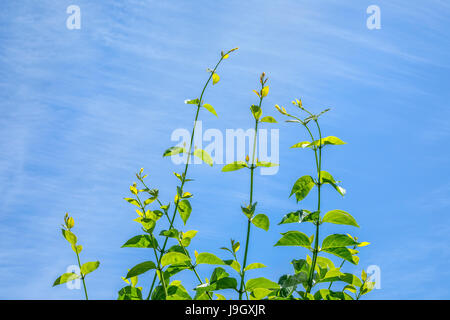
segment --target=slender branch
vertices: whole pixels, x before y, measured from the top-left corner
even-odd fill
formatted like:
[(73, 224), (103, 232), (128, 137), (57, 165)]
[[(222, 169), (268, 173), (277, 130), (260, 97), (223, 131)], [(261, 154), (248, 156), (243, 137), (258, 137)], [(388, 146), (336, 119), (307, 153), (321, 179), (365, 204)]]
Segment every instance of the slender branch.
[[(247, 227), (246, 242), (245, 247), (244, 258), (242, 267), (241, 280), (239, 292), (239, 300), (242, 300), (242, 295), (244, 291), (245, 274), (245, 270), (247, 262), (248, 251), (250, 235), (251, 227), (251, 218), (248, 219)], [(249, 205), (252, 206), (253, 202), (253, 191), (254, 169), (256, 168), (255, 163), (256, 145), (257, 141), (258, 123), (258, 119), (255, 119), (254, 139), (252, 156), (252, 160), (250, 168), (251, 171), (250, 176), (250, 201)], [(259, 108), (261, 108), (262, 101), (264, 96), (260, 95)], [(262, 82), (262, 88), (264, 85)]]
[[(317, 187), (318, 185), (318, 201), (317, 208), (318, 216), (315, 222), (316, 227), (315, 240), (313, 252), (313, 257), (311, 267), (308, 278), (306, 293), (310, 293), (313, 285), (314, 273), (315, 268), (318, 254), (319, 238), (320, 217), (321, 195), (321, 173), (322, 151), (321, 153), (322, 147), (322, 136), (321, 132), (320, 127), (317, 120), (314, 120), (317, 126), (319, 135), (319, 146), (314, 150), (316, 155), (316, 159), (318, 178)], [(318, 163), (317, 162), (317, 149), (319, 150)]]
[[(189, 150), (187, 155), (187, 159), (182, 177), (180, 188), (181, 193), (183, 192), (183, 188), (185, 183), (189, 165), (195, 131), (198, 119), (199, 112), (202, 104), (202, 99), (207, 86), (211, 80), (212, 77), (219, 65), (222, 61), (224, 56), (222, 56), (210, 74), (202, 90), (197, 107), (196, 113), (189, 146)], [(176, 201), (174, 211), (170, 223), (169, 230), (173, 228), (174, 221), (178, 210), (178, 205), (179, 201)], [(159, 260), (161, 260), (168, 242), (168, 237), (166, 237), (162, 248), (160, 254)], [(147, 300), (149, 300), (154, 287), (156, 278), (156, 274), (155, 273), (152, 283)], [(195, 265), (192, 270), (193, 270), (200, 282), (202, 283), (199, 276), (195, 270)]]
[(81, 264), (79, 256), (78, 249), (75, 244), (74, 246), (76, 255), (77, 257), (78, 264), (80, 269), (80, 273), (84, 289), (84, 293), (85, 293), (86, 300), (88, 300), (88, 296), (85, 281), (85, 277), (81, 272)]

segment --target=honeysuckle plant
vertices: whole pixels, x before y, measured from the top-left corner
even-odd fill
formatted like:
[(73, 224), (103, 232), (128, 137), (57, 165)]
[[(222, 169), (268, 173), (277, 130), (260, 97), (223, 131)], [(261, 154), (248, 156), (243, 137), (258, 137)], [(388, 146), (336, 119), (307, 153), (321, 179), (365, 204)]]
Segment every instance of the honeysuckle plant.
[(247, 271), (254, 269), (267, 267), (261, 263), (252, 263), (247, 265), (248, 252), (251, 239), (250, 235), (252, 225), (262, 229), (268, 232), (270, 223), (268, 218), (264, 213), (255, 214), (257, 203), (254, 199), (253, 188), (254, 190), (254, 172), (257, 167), (270, 167), (279, 165), (265, 161), (259, 161), (256, 155), (256, 149), (258, 133), (258, 128), (261, 123), (276, 123), (276, 120), (271, 116), (262, 117), (262, 105), (263, 99), (269, 94), (269, 87), (267, 84), (268, 79), (263, 72), (260, 77), (260, 90), (253, 90), (259, 98), (258, 104), (250, 106), (250, 110), (254, 120), (254, 131), (252, 153), (251, 158), (247, 155), (244, 162), (243, 160), (230, 163), (221, 168), (223, 172), (227, 172), (239, 170), (245, 168), (250, 169), (250, 182), (249, 203), (241, 207), (243, 214), (245, 215), (247, 227), (242, 266), (240, 265), (236, 254), (240, 247), (240, 243), (232, 240), (230, 248), (221, 248), (230, 252), (233, 258), (227, 262), (238, 274), (240, 278), (240, 283), (238, 291), (238, 298), (242, 300), (244, 293), (248, 300), (250, 293), (254, 299), (258, 295), (261, 299), (261, 289), (278, 288), (278, 285), (267, 279), (263, 278), (251, 279), (245, 283), (245, 275)]
[[(179, 181), (173, 203), (173, 212), (169, 214), (170, 204), (163, 205), (158, 198), (158, 192), (148, 188), (144, 182), (145, 176), (142, 176), (142, 170), (136, 176), (144, 188), (139, 191), (135, 183), (130, 189), (136, 198), (127, 198), (126, 200), (139, 207), (138, 212), (140, 216), (136, 219), (143, 225), (143, 230), (149, 234), (148, 242), (144, 247), (149, 246), (153, 248), (156, 262), (148, 261), (133, 267), (127, 275), (126, 279), (135, 276), (152, 269), (156, 269), (147, 299), (190, 299), (189, 294), (179, 281), (168, 282), (173, 275), (183, 270), (192, 270), (200, 285), (204, 284), (196, 269), (198, 264), (214, 264), (215, 256), (209, 253), (195, 253), (195, 260), (191, 258), (187, 248), (198, 231), (192, 230), (183, 233), (179, 228), (175, 228), (175, 219), (178, 213), (185, 226), (193, 210), (189, 200), (193, 195), (185, 190), (185, 184), (193, 180), (187, 178), (191, 157), (197, 157), (212, 167), (213, 163), (211, 156), (204, 150), (194, 147), (194, 137), (200, 111), (203, 107), (217, 117), (217, 113), (211, 105), (203, 101), (205, 91), (209, 84), (215, 85), (220, 81), (220, 77), (217, 73), (217, 69), (223, 60), (228, 59), (230, 54), (238, 48), (234, 48), (226, 52), (222, 52), (219, 60), (213, 69), (206, 69), (210, 74), (198, 98), (185, 100), (185, 104), (197, 106), (189, 145), (171, 147), (163, 153), (164, 157), (180, 154), (184, 154), (186, 161), (183, 173), (173, 173)], [(160, 247), (153, 233), (157, 222), (162, 216), (166, 217), (168, 225), (167, 229), (161, 231), (159, 235), (164, 237), (164, 243)], [(213, 299), (210, 290), (198, 290), (195, 299)], [(159, 209), (151, 211), (145, 207), (154, 201), (158, 201)], [(139, 200), (140, 192), (148, 193), (149, 197), (144, 201)], [(168, 242), (172, 238), (178, 242), (167, 250)], [(140, 237), (132, 242), (142, 244)]]
[[(311, 210), (305, 208), (286, 214), (279, 224), (296, 223), (313, 223), (316, 232), (310, 236), (298, 230), (289, 231), (285, 232), (275, 246), (286, 246), (303, 247), (309, 250), (312, 256), (307, 255), (306, 259), (292, 260), (294, 274), (282, 276), (279, 280), (281, 289), (271, 296), (283, 299), (293, 299), (297, 297), (305, 300), (324, 299), (332, 299), (345, 300), (358, 299), (373, 289), (374, 283), (367, 280), (367, 276), (364, 270), (360, 278), (350, 273), (345, 273), (341, 270), (346, 260), (356, 266), (359, 261), (357, 248), (368, 245), (368, 242), (359, 242), (357, 238), (347, 234), (332, 234), (324, 237), (320, 245), (320, 225), (327, 223), (359, 227), (354, 217), (345, 211), (337, 209), (322, 213), (323, 203), (321, 189), (326, 186), (331, 186), (339, 195), (344, 196), (346, 191), (334, 177), (328, 172), (323, 170), (323, 151), (330, 146), (342, 145), (346, 143), (334, 136), (323, 136), (319, 122), (319, 118), (331, 109), (327, 109), (317, 114), (313, 114), (303, 106), (301, 100), (296, 99), (292, 104), (306, 114), (306, 118), (301, 118), (288, 113), (284, 107), (275, 106), (280, 113), (290, 118), (287, 122), (294, 123), (305, 128), (311, 141), (302, 141), (290, 147), (313, 150), (315, 162), (315, 174), (302, 176), (293, 185), (290, 196), (295, 195), (297, 203), (305, 199), (313, 188), (317, 188), (317, 207)], [(342, 259), (340, 266), (336, 268), (332, 260), (319, 254), (327, 253)], [(332, 285), (337, 282), (344, 283), (344, 287), (331, 291)], [(328, 288), (320, 285), (325, 283), (329, 283)], [(354, 298), (350, 294), (355, 294)]]
[(73, 217), (72, 218), (67, 212), (64, 217), (64, 223), (61, 230), (63, 236), (70, 244), (72, 249), (75, 253), (77, 258), (77, 262), (79, 269), (79, 273), (72, 272), (63, 274), (54, 281), (53, 286), (63, 284), (81, 278), (83, 285), (84, 292), (86, 301), (88, 300), (88, 296), (85, 279), (86, 275), (94, 271), (99, 267), (100, 263), (99, 261), (87, 262), (82, 265), (80, 258), (80, 254), (83, 248), (81, 244), (80, 246), (77, 241), (78, 241), (77, 236), (71, 231), (75, 224)]
[[(314, 155), (314, 173), (300, 177), (293, 185), (290, 196), (295, 196), (297, 203), (302, 202), (313, 189), (317, 189), (317, 205), (313, 208), (302, 208), (284, 215), (279, 225), (295, 223), (300, 229), (304, 223), (312, 223), (315, 233), (309, 236), (298, 230), (286, 231), (274, 246), (282, 246), (306, 248), (310, 253), (303, 259), (292, 259), (293, 273), (282, 275), (276, 283), (264, 277), (246, 279), (248, 271), (267, 267), (259, 262), (247, 263), (253, 237), (251, 231), (253, 226), (268, 232), (270, 223), (267, 215), (258, 212), (254, 192), (255, 172), (256, 168), (279, 166), (274, 163), (258, 160), (257, 153), (258, 128), (263, 124), (278, 122), (271, 116), (263, 116), (262, 104), (269, 91), (268, 80), (263, 72), (259, 78), (260, 88), (254, 91), (258, 98), (258, 103), (250, 107), (254, 127), (253, 144), (245, 158), (225, 165), (221, 171), (226, 172), (249, 169), (249, 201), (241, 206), (246, 226), (245, 241), (241, 251), (241, 243), (232, 239), (228, 247), (223, 247), (230, 259), (222, 259), (209, 252), (199, 253), (191, 248), (191, 243), (198, 231), (190, 230), (184, 231), (193, 210), (190, 200), (193, 196), (186, 188), (186, 183), (194, 181), (187, 176), (191, 161), (195, 156), (212, 167), (213, 161), (207, 151), (194, 147), (194, 136), (200, 112), (203, 108), (217, 117), (216, 109), (202, 99), (209, 84), (216, 85), (220, 80), (217, 70), (222, 61), (228, 59), (236, 48), (221, 53), (220, 58), (213, 69), (207, 69), (209, 75), (198, 98), (185, 100), (185, 104), (195, 106), (195, 115), (189, 143), (169, 148), (163, 154), (163, 158), (179, 154), (185, 157), (184, 169), (181, 173), (173, 172), (178, 181), (173, 201), (162, 201), (158, 189), (148, 186), (147, 177), (142, 167), (136, 174), (136, 180), (129, 188), (131, 195), (125, 199), (134, 209), (137, 215), (134, 219), (139, 225), (142, 232), (126, 241), (122, 247), (148, 249), (148, 259), (130, 268), (122, 278), (126, 284), (118, 293), (118, 300), (188, 300), (226, 300), (222, 289), (236, 293), (236, 299), (303, 300), (358, 300), (373, 289), (374, 285), (363, 269), (360, 277), (342, 270), (346, 261), (356, 266), (359, 262), (358, 249), (370, 243), (360, 242), (357, 237), (342, 233), (323, 236), (320, 232), (322, 224), (328, 223), (352, 227), (360, 227), (351, 214), (339, 209), (323, 212), (322, 188), (330, 187), (343, 197), (346, 191), (332, 175), (323, 169), (323, 154), (328, 147), (346, 144), (336, 136), (323, 136), (318, 119), (330, 109), (314, 114), (303, 107), (301, 99), (292, 102), (305, 117), (291, 115), (284, 107), (276, 105), (276, 109), (292, 123), (299, 125), (307, 131), (309, 141), (298, 142), (291, 148), (310, 149)], [(99, 267), (100, 261), (81, 263), (80, 254), (83, 248), (77, 242), (77, 237), (72, 231), (75, 220), (66, 213), (62, 233), (76, 255), (80, 271), (63, 274), (54, 281), (54, 286), (78, 279), (82, 281), (86, 300), (88, 296), (85, 276)], [(196, 277), (195, 287), (189, 292), (175, 276), (186, 269)], [(144, 286), (138, 286), (138, 277), (153, 272), (148, 291), (143, 294)], [(200, 277), (197, 266), (203, 264), (215, 266), (209, 277)], [(331, 257), (339, 259), (337, 268)]]

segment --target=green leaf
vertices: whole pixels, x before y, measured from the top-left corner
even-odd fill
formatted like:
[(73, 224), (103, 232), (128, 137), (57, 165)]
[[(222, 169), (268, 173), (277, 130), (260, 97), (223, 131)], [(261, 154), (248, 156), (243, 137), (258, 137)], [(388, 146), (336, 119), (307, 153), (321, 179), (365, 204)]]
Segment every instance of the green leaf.
[(323, 249), (322, 247), (322, 251), (325, 252), (335, 255), (352, 263), (356, 265), (357, 263), (357, 261), (355, 261), (353, 256), (351, 252), (348, 248), (344, 247), (338, 247), (334, 248), (329, 248)]
[(326, 222), (335, 224), (348, 225), (352, 226), (359, 227), (359, 226), (354, 218), (348, 213), (342, 210), (332, 210), (328, 212), (327, 212), (324, 217), (323, 216), (322, 222)]
[(255, 226), (264, 230), (267, 231), (269, 230), (269, 224), (270, 226), (269, 218), (264, 214), (259, 214), (255, 216), (254, 216), (252, 220), (251, 221)]
[(253, 270), (251, 269), (265, 268), (266, 266), (264, 264), (260, 263), (251, 263), (253, 264), (249, 264), (244, 270), (244, 271)]
[(303, 141), (293, 145), (293, 146), (290, 147), (293, 148), (304, 148), (309, 147), (311, 146), (311, 142), (307, 141)]
[(205, 151), (201, 149), (196, 149), (193, 153), (193, 155), (197, 157), (203, 161), (211, 166), (213, 166), (213, 161), (210, 155)]
[(151, 235), (138, 235), (128, 240), (122, 247), (144, 248), (153, 248), (157, 249), (158, 248), (158, 244), (155, 238), (150, 236)]
[(62, 229), (62, 233), (64, 237), (70, 244), (75, 245), (76, 245), (77, 241), (77, 237), (72, 232), (68, 230)]
[(123, 288), (118, 292), (119, 295), (118, 300), (142, 300), (142, 293), (140, 289), (132, 286), (127, 286)]
[(166, 253), (161, 259), (161, 264), (163, 267), (166, 266), (176, 264), (182, 264), (190, 261), (190, 257), (182, 253), (176, 252), (168, 252), (170, 253)]
[(261, 167), (272, 167), (279, 166), (279, 164), (272, 163), (270, 162), (262, 161), (258, 161), (256, 165), (256, 166)]
[(154, 262), (150, 261), (146, 261), (139, 264), (130, 269), (125, 278), (131, 278), (137, 276), (146, 272), (149, 270), (154, 269), (156, 269), (156, 265)]
[(311, 212), (307, 210), (304, 209), (289, 213), (284, 216), (279, 224), (279, 225), (283, 224), (292, 223), (310, 222), (314, 222), (318, 219), (319, 215), (319, 212)]
[(94, 271), (99, 267), (100, 263), (99, 261), (95, 261), (93, 262), (87, 262), (82, 265), (80, 270), (81, 274), (85, 276), (86, 275)]
[(53, 286), (53, 287), (57, 285), (65, 283), (79, 278), (81, 277), (77, 274), (73, 273), (65, 273), (59, 277), (54, 281)]
[(214, 72), (212, 76), (213, 84), (213, 85), (217, 84), (220, 80), (220, 76), (216, 73)]
[(130, 203), (140, 208), (140, 205), (137, 200), (130, 198), (125, 198), (123, 199)]
[(284, 236), (274, 245), (277, 246), (299, 246), (308, 248), (312, 245), (311, 244), (309, 237), (305, 234), (301, 232), (297, 231), (289, 231), (285, 233), (280, 233)]
[(245, 287), (247, 291), (253, 291), (253, 290), (258, 288), (273, 289), (278, 289), (280, 288), (279, 284), (276, 283), (270, 280), (263, 277), (252, 279), (251, 279), (247, 281)]
[(181, 281), (176, 280), (171, 283), (167, 289), (167, 296), (166, 300), (192, 300), (186, 289), (182, 286)]
[(192, 211), (192, 209), (189, 201), (187, 200), (181, 200), (180, 202), (179, 200), (178, 206), (180, 215), (184, 223), (185, 226), (186, 224), (186, 223), (189, 218)]
[(338, 185), (338, 181), (335, 181), (335, 180), (331, 174), (325, 171), (321, 171), (320, 173), (321, 177), (321, 184), (328, 184), (332, 185), (335, 190), (343, 196), (346, 194), (346, 190), (340, 186)]
[(179, 237), (179, 231), (177, 229), (173, 228), (172, 229), (166, 230), (162, 230), (160, 233), (161, 236), (163, 236), (178, 239)]
[(328, 145), (340, 145), (347, 144), (335, 136), (329, 136), (318, 140), (317, 140), (311, 143), (311, 147), (312, 145), (316, 146), (323, 145), (321, 146)]
[(222, 172), (226, 172), (235, 171), (243, 168), (248, 167), (247, 163), (243, 161), (237, 161), (226, 165), (222, 168)]
[(198, 294), (205, 292), (221, 290), (226, 289), (236, 289), (237, 285), (237, 282), (235, 278), (229, 277), (225, 277), (220, 279), (213, 283), (212, 281), (209, 285), (209, 283), (205, 283), (196, 287), (195, 290), (196, 290)]
[(273, 123), (277, 123), (277, 121), (271, 116), (265, 116), (267, 117), (263, 117), (260, 121), (261, 122)]
[(186, 152), (186, 150), (184, 148), (180, 147), (171, 147), (164, 152), (163, 157), (170, 156)]
[(257, 204), (256, 201), (253, 205), (249, 205), (246, 207), (241, 206), (241, 209), (244, 214), (249, 219), (251, 219), (255, 211), (256, 205)]
[(83, 248), (82, 245), (73, 245), (72, 243), (72, 247), (71, 245), (73, 251), (76, 253), (80, 254)]
[(188, 99), (183, 102), (186, 104), (193, 104), (198, 105), (199, 103), (199, 99), (197, 98), (195, 99)]
[(197, 257), (196, 258), (196, 263), (198, 264), (202, 264), (221, 265), (225, 265), (225, 262), (221, 259), (219, 258), (215, 255), (211, 253), (203, 252), (205, 253), (199, 253)]
[(262, 111), (260, 107), (256, 105), (252, 105), (250, 108), (253, 115), (256, 120), (257, 120), (261, 117), (262, 113)]
[(296, 181), (292, 189), (290, 196), (294, 194), (296, 195), (297, 202), (303, 200), (309, 193), (314, 186), (315, 184), (313, 178), (310, 176), (303, 176)]
[(213, 114), (217, 117), (218, 117), (218, 116), (215, 110), (212, 105), (208, 104), (203, 104), (203, 107)]
[(347, 235), (343, 234), (333, 234), (328, 236), (323, 240), (322, 245), (322, 250), (332, 248), (337, 248), (342, 247), (353, 246), (358, 244), (358, 242), (354, 241), (352, 238)]
[(362, 282), (361, 281), (358, 277), (350, 273), (345, 273), (340, 276), (340, 280), (345, 282), (351, 285), (356, 287), (360, 287), (362, 286)]
[(232, 268), (237, 272), (240, 273), (241, 269), (241, 266), (238, 261), (234, 260), (224, 260), (224, 263)]

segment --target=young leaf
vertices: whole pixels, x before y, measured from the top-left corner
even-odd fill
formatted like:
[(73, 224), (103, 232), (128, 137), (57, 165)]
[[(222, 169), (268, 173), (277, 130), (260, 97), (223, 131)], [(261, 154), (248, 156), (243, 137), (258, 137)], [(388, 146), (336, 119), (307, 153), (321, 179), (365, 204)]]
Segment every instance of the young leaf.
[(311, 143), (308, 141), (304, 141), (293, 145), (293, 146), (290, 147), (292, 148), (302, 148), (311, 147)]
[(254, 216), (252, 220), (251, 221), (255, 226), (264, 230), (267, 231), (269, 230), (269, 226), (270, 224), (269, 219), (266, 215), (262, 214), (257, 214), (259, 215)]
[(142, 293), (140, 288), (138, 288), (131, 286), (127, 286), (123, 288), (118, 292), (119, 295), (118, 300), (142, 300)]
[(208, 104), (203, 104), (203, 107), (213, 114), (217, 117), (218, 117), (218, 116), (215, 110), (212, 105)]
[(79, 278), (81, 277), (77, 274), (73, 273), (65, 273), (59, 277), (54, 281), (53, 286), (54, 286), (68, 282)]
[(278, 289), (280, 288), (279, 284), (276, 283), (270, 280), (263, 277), (252, 279), (251, 279), (246, 282), (245, 289), (248, 291), (253, 291), (253, 290), (258, 288), (273, 289)]
[(192, 300), (186, 289), (182, 286), (181, 281), (176, 280), (171, 283), (167, 289), (167, 295), (166, 300)]
[(252, 105), (250, 108), (253, 115), (256, 120), (257, 120), (261, 117), (262, 113), (262, 111), (260, 107), (256, 105)]
[(303, 200), (309, 193), (314, 186), (315, 184), (313, 178), (310, 176), (303, 176), (296, 181), (292, 189), (290, 196), (291, 196), (295, 193), (297, 201), (297, 202)]
[(216, 73), (213, 73), (212, 77), (213, 83), (213, 85), (217, 84), (220, 80), (220, 76)]
[(179, 252), (167, 252), (161, 259), (161, 264), (163, 267), (165, 266), (177, 264), (182, 264), (190, 261), (190, 258), (184, 254)]
[(277, 123), (277, 121), (271, 116), (265, 116), (267, 117), (263, 117), (260, 121), (260, 122), (273, 123)]
[(172, 229), (166, 230), (162, 230), (160, 233), (161, 236), (163, 236), (178, 239), (179, 237), (179, 231), (177, 229), (173, 228)]
[(211, 253), (203, 252), (205, 253), (199, 253), (197, 257), (196, 258), (196, 263), (198, 264), (202, 264), (221, 265), (225, 265), (224, 261), (219, 258), (215, 255)]
[(186, 152), (184, 148), (180, 147), (171, 147), (164, 152), (163, 157), (171, 156), (174, 155)]
[(130, 198), (124, 198), (124, 200), (125, 200), (131, 204), (136, 205), (134, 206), (140, 207), (140, 205), (138, 201), (134, 199)]
[(357, 263), (357, 261), (355, 261), (353, 256), (351, 252), (348, 248), (344, 247), (336, 247), (334, 248), (329, 248), (323, 249), (322, 247), (322, 251), (335, 255), (352, 263), (356, 265)]
[(128, 240), (122, 247), (144, 248), (153, 248), (157, 249), (158, 248), (158, 244), (155, 238), (150, 236), (151, 235), (138, 235)]
[(348, 213), (342, 210), (332, 210), (328, 212), (327, 212), (321, 221), (335, 224), (348, 225), (352, 226), (359, 227), (359, 226), (354, 218)]
[(196, 149), (193, 153), (193, 155), (197, 157), (203, 161), (211, 166), (213, 166), (213, 161), (210, 155), (205, 151), (201, 149)]
[(241, 265), (235, 260), (223, 260), (225, 264), (226, 265), (230, 266), (232, 268), (237, 272), (240, 273), (241, 271)]
[(265, 161), (258, 161), (256, 165), (256, 166), (261, 167), (272, 167), (279, 166), (279, 164), (277, 164)]
[(350, 237), (344, 234), (333, 234), (328, 236), (323, 240), (322, 245), (322, 250), (333, 248), (342, 247), (353, 246), (359, 244)]
[(226, 165), (222, 168), (222, 172), (227, 172), (239, 170), (243, 168), (248, 167), (247, 163), (243, 161), (237, 161)]
[(251, 269), (265, 268), (266, 266), (264, 264), (260, 263), (251, 263), (253, 264), (249, 264), (244, 270), (244, 271), (253, 270)]
[(178, 205), (180, 215), (185, 225), (186, 225), (186, 223), (189, 218), (192, 211), (192, 209), (189, 201), (187, 200), (181, 200)]
[(186, 104), (193, 104), (198, 105), (199, 103), (199, 99), (197, 98), (195, 99), (188, 99), (183, 102)]
[(335, 190), (342, 196), (343, 196), (346, 194), (346, 190), (337, 184), (339, 182), (335, 181), (335, 180), (331, 174), (326, 171), (320, 171), (321, 179), (320, 179), (322, 184), (328, 184), (332, 185)]
[(84, 275), (84, 276), (94, 271), (99, 267), (100, 263), (99, 261), (94, 261), (96, 262), (87, 262), (82, 265), (80, 270), (82, 275)]
[(309, 237), (305, 234), (301, 232), (297, 231), (289, 231), (285, 233), (280, 233), (284, 236), (274, 245), (277, 246), (299, 246), (308, 248), (312, 245), (311, 244)]
[(63, 229), (62, 228), (62, 233), (64, 237), (70, 244), (75, 245), (76, 245), (77, 241), (77, 237), (70, 231)]
[(156, 265), (154, 262), (150, 261), (145, 261), (147, 262), (143, 262), (133, 267), (127, 274), (125, 278), (131, 278), (137, 276), (146, 272), (149, 270), (154, 269), (156, 269)]
[(323, 145), (321, 146), (328, 145), (340, 145), (347, 144), (338, 138), (333, 136), (329, 136), (318, 140), (317, 140), (311, 143), (311, 147), (312, 145), (316, 146)]

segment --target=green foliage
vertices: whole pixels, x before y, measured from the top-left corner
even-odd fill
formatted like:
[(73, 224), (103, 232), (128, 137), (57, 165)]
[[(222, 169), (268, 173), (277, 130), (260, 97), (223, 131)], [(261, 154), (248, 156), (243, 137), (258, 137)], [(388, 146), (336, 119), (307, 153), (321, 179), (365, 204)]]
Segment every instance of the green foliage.
[[(274, 246), (300, 246), (309, 249), (313, 254), (312, 259), (309, 255), (305, 259), (293, 260), (294, 275), (283, 275), (278, 282), (282, 288), (275, 293), (268, 296), (272, 299), (293, 299), (297, 295), (297, 299), (312, 300), (353, 300), (370, 291), (371, 283), (364, 287), (364, 282), (354, 275), (349, 273), (343, 273), (341, 269), (346, 261), (356, 265), (359, 263), (358, 251), (354, 249), (368, 244), (359, 242), (356, 238), (346, 234), (332, 234), (324, 237), (319, 247), (319, 229), (322, 223), (329, 223), (359, 227), (354, 217), (344, 210), (329, 210), (325, 215), (321, 216), (321, 209), (324, 205), (321, 193), (322, 186), (329, 184), (343, 197), (346, 192), (329, 172), (322, 170), (323, 156), (323, 150), (326, 145), (342, 145), (346, 143), (334, 136), (322, 137), (322, 132), (318, 121), (320, 116), (329, 111), (327, 109), (318, 114), (313, 114), (302, 106), (302, 100), (294, 100), (293, 104), (308, 115), (302, 119), (287, 112), (285, 107), (275, 106), (278, 111), (289, 118), (288, 122), (299, 124), (305, 128), (312, 142), (306, 141), (297, 143), (290, 148), (310, 148), (314, 153), (316, 176), (306, 175), (299, 178), (292, 188), (290, 196), (295, 194), (297, 202), (306, 198), (314, 187), (317, 186), (317, 209), (312, 212), (306, 209), (302, 209), (288, 213), (280, 220), (280, 225), (292, 223), (312, 222), (316, 230), (315, 234), (310, 237), (299, 231), (295, 230), (282, 233), (282, 237)], [(320, 255), (320, 253), (326, 253), (342, 259), (339, 267), (335, 267), (331, 260)], [(346, 283), (341, 291), (334, 291), (330, 289), (335, 281)], [(312, 293), (317, 284), (326, 282), (330, 283), (328, 289), (318, 288)], [(314, 136), (310, 123), (315, 127), (318, 137)], [(305, 291), (297, 289), (301, 285)]]
[(64, 222), (62, 232), (63, 237), (68, 241), (72, 249), (75, 253), (77, 258), (77, 262), (80, 269), (80, 274), (72, 273), (64, 273), (54, 281), (53, 286), (62, 284), (81, 278), (83, 284), (84, 292), (86, 300), (88, 300), (88, 296), (85, 279), (86, 275), (94, 271), (99, 267), (100, 261), (88, 262), (81, 264), (80, 256), (79, 256), (83, 248), (82, 246), (77, 244), (78, 239), (76, 235), (71, 231), (75, 224), (73, 217), (70, 217), (67, 212), (64, 217)]
[[(321, 191), (324, 186), (334, 189), (342, 197), (347, 192), (333, 176), (322, 168), (325, 145), (339, 146), (347, 143), (334, 136), (323, 137), (318, 119), (330, 109), (314, 114), (304, 108), (301, 100), (296, 100), (292, 103), (307, 115), (304, 119), (290, 114), (284, 107), (276, 105), (278, 112), (289, 118), (287, 122), (299, 125), (306, 129), (309, 139), (295, 144), (290, 148), (307, 150), (314, 153), (314, 170), (307, 172), (295, 181), (289, 196), (295, 195), (297, 204), (307, 198), (311, 200), (317, 190), (317, 207), (313, 209), (296, 208), (283, 216), (278, 224), (283, 228), (294, 223), (301, 229), (306, 221), (311, 223), (316, 232), (310, 236), (299, 230), (289, 230), (281, 233), (281, 238), (273, 245), (277, 247), (298, 247), (282, 249), (291, 250), (296, 254), (304, 248), (310, 252), (308, 256), (291, 260), (293, 273), (280, 275), (277, 283), (264, 277), (248, 278), (246, 273), (257, 274), (254, 270), (268, 267), (260, 262), (248, 262), (250, 243), (264, 233), (256, 228), (251, 234), (252, 226), (269, 232), (270, 221), (268, 215), (257, 212), (257, 203), (254, 198), (254, 186), (259, 182), (255, 178), (255, 169), (273, 167), (279, 164), (257, 159), (256, 149), (259, 125), (278, 123), (274, 117), (263, 114), (262, 102), (269, 93), (268, 80), (263, 72), (259, 78), (260, 88), (252, 91), (258, 96), (258, 102), (251, 105), (249, 117), (254, 124), (253, 148), (245, 158), (223, 165), (222, 172), (238, 171), (247, 167), (249, 175), (249, 202), (240, 206), (245, 218), (241, 216), (247, 228), (242, 248), (240, 242), (232, 239), (228, 247), (221, 247), (229, 257), (223, 259), (213, 253), (205, 252), (199, 253), (193, 249), (197, 230), (184, 230), (195, 208), (195, 202), (191, 200), (193, 194), (186, 190), (186, 184), (194, 179), (188, 179), (188, 169), (195, 156), (213, 167), (212, 155), (192, 145), (200, 112), (203, 108), (217, 117), (217, 112), (211, 104), (204, 103), (203, 98), (208, 84), (217, 85), (221, 79), (216, 70), (222, 61), (229, 58), (234, 49), (221, 53), (220, 59), (213, 69), (207, 69), (209, 76), (198, 98), (185, 100), (185, 104), (196, 106), (195, 116), (189, 144), (169, 148), (163, 153), (163, 157), (182, 154), (186, 162), (182, 173), (174, 173), (177, 183), (172, 202), (162, 202), (158, 189), (147, 187), (147, 176), (142, 168), (136, 174), (137, 180), (129, 186), (130, 196), (124, 198), (137, 215), (133, 219), (139, 226), (142, 233), (131, 238), (123, 244), (121, 248), (141, 248), (140, 252), (148, 253), (154, 257), (139, 263), (128, 270), (123, 280), (127, 284), (118, 291), (118, 300), (144, 300), (143, 288), (138, 286), (138, 276), (150, 273), (154, 276), (145, 299), (160, 300), (226, 300), (226, 295), (220, 291), (237, 294), (238, 299), (301, 300), (357, 300), (372, 290), (375, 284), (363, 270), (360, 277), (343, 270), (344, 262), (359, 264), (358, 249), (370, 243), (360, 242), (357, 237), (342, 233), (324, 235), (318, 231), (323, 223), (354, 227), (359, 227), (354, 217), (346, 211), (335, 209), (326, 212), (321, 209), (326, 205)], [(88, 299), (85, 277), (100, 266), (99, 260), (81, 264), (80, 257), (83, 247), (79, 245), (77, 236), (71, 231), (75, 224), (74, 219), (65, 214), (62, 234), (75, 253), (80, 269), (80, 273), (64, 273), (54, 281), (53, 286), (82, 279), (86, 299)], [(191, 272), (198, 282), (192, 290), (187, 290), (176, 277), (183, 272)], [(201, 271), (210, 269), (209, 278), (199, 277), (199, 265)], [(340, 289), (332, 288), (335, 282), (340, 282)], [(332, 259), (337, 259), (341, 263), (335, 265)]]

